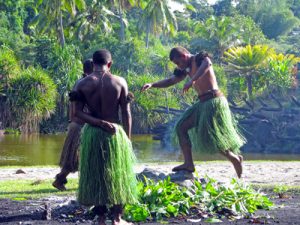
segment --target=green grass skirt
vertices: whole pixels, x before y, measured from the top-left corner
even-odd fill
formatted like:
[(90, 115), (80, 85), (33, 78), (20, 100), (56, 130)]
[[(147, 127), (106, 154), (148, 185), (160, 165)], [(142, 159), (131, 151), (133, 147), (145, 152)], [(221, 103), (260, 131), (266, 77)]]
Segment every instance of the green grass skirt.
[(136, 160), (131, 143), (123, 129), (120, 125), (114, 124), (117, 128), (116, 134), (112, 135), (99, 128), (88, 125), (85, 125), (82, 131), (80, 154), (80, 170), (78, 196), (78, 201), (84, 205), (113, 205), (131, 203), (135, 203), (137, 199), (137, 182), (133, 167)]
[(196, 118), (195, 127), (189, 130), (189, 137), (191, 141), (193, 151), (208, 153), (218, 153), (222, 151), (230, 150), (235, 153), (240, 153), (240, 148), (245, 142), (245, 138), (241, 135), (237, 129), (236, 123), (234, 120), (227, 101), (226, 97), (217, 97), (204, 102), (197, 101), (197, 102), (185, 111), (178, 121), (175, 127), (174, 137), (176, 142), (178, 143), (177, 136), (175, 133), (179, 129), (181, 124), (194, 113), (196, 113)]

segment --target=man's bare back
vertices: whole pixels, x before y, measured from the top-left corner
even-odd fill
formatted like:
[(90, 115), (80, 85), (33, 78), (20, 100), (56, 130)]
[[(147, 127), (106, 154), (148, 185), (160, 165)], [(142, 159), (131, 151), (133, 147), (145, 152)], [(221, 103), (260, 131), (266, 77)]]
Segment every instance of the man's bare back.
[(129, 104), (127, 100), (128, 90), (126, 81), (122, 78), (111, 74), (109, 71), (103, 72), (94, 71), (91, 75), (83, 79), (76, 85), (75, 90), (78, 94), (83, 96), (84, 103), (88, 106), (89, 110), (90, 116), (82, 113), (83, 102), (76, 102), (76, 112), (80, 118), (84, 117), (86, 121), (90, 124), (94, 126), (100, 126), (108, 131), (113, 133), (115, 132), (114, 127), (111, 123), (120, 123), (121, 121), (119, 117), (119, 110), (121, 107), (122, 115), (122, 122), (126, 132), (130, 137), (130, 128), (128, 124), (127, 116), (130, 115), (130, 111)]
[(88, 77), (80, 82), (77, 87), (77, 91), (81, 92), (86, 100), (86, 104), (88, 105), (91, 112), (91, 115), (97, 118), (105, 120), (114, 123), (119, 123), (120, 121), (118, 114), (119, 107), (120, 103), (120, 99), (126, 97), (126, 93), (124, 91), (124, 83), (122, 78), (113, 75), (108, 72), (104, 73), (95, 72)]

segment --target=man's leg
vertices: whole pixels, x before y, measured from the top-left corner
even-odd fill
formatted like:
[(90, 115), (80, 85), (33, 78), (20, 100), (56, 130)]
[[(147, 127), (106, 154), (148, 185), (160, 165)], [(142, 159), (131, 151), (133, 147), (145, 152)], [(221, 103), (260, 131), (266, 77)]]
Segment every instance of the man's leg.
[(57, 174), (55, 178), (55, 180), (52, 184), (54, 187), (61, 191), (65, 191), (66, 189), (66, 187), (64, 186), (67, 182), (67, 179), (66, 178), (70, 172), (69, 171), (62, 168), (60, 173)]
[(98, 219), (99, 225), (105, 225), (106, 215), (107, 211), (107, 207), (102, 205), (98, 205), (100, 206), (95, 206), (92, 210), (97, 216), (98, 214)]
[(237, 155), (232, 152), (228, 150), (224, 151), (226, 152), (220, 151), (222, 155), (224, 155), (233, 165), (238, 177), (241, 178), (241, 177), (243, 170), (242, 166), (243, 158), (241, 155)]
[(111, 208), (112, 224), (113, 225), (133, 225), (133, 223), (130, 223), (122, 219), (121, 217), (123, 213), (123, 209), (122, 205), (115, 205)]
[(196, 122), (195, 113), (192, 114), (192, 115), (182, 122), (176, 130), (179, 141), (180, 146), (184, 157), (184, 164), (181, 165), (173, 168), (173, 171), (177, 171), (184, 170), (189, 172), (193, 172), (195, 171), (195, 167), (193, 162), (192, 153), (192, 146), (188, 133), (189, 130), (194, 127)]

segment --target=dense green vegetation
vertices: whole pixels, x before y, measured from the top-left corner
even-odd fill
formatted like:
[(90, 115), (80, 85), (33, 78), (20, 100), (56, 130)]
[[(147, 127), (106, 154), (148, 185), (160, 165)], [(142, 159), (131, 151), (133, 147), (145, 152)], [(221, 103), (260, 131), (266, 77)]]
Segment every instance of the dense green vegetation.
[(204, 49), (211, 54), (221, 88), (225, 92), (233, 99), (246, 98), (255, 98), (273, 90), (280, 90), (283, 94), (293, 83), (292, 67), (299, 61), (300, 2), (295, 0), (267, 0), (263, 2), (256, 0), (219, 0), (212, 6), (205, 0), (170, 1), (162, 0), (121, 0), (117, 1), (97, 0), (9, 0), (0, 2), (0, 128), (12, 128), (27, 132), (39, 131), (40, 124), (44, 128), (52, 125), (54, 130), (65, 126), (58, 126), (67, 121), (68, 102), (67, 95), (77, 79), (81, 77), (82, 61), (90, 57), (95, 49), (108, 48), (113, 54), (113, 72), (127, 79), (131, 91), (135, 94), (136, 98), (132, 108), (134, 121), (133, 133), (148, 132), (153, 125), (165, 122), (168, 118), (160, 116), (152, 110), (159, 106), (180, 108), (193, 101), (192, 91), (186, 96), (181, 96), (180, 85), (162, 91), (152, 90), (145, 94), (139, 92), (140, 88), (145, 82), (158, 80), (170, 75), (174, 68), (168, 58), (169, 51), (173, 46), (182, 45), (194, 53)]

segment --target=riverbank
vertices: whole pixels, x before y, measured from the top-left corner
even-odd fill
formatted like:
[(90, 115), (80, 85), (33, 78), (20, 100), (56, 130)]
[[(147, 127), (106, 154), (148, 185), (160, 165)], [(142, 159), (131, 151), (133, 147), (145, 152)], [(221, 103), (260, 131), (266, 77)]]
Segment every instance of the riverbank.
[[(258, 185), (277, 185), (300, 186), (300, 161), (294, 161), (290, 162), (282, 161), (245, 161), (243, 165), (244, 169), (242, 180), (247, 183)], [(51, 166), (45, 167), (21, 167), (0, 167), (0, 181), (11, 180), (30, 180), (53, 179), (55, 175), (59, 172), (59, 168)], [(233, 167), (228, 161), (213, 161), (211, 162), (196, 162), (196, 175), (200, 177), (208, 176), (222, 182), (227, 182), (232, 178), (236, 177)], [(145, 164), (137, 164), (135, 168), (136, 173), (141, 173), (145, 168), (152, 170), (159, 172), (159, 173), (170, 174), (173, 167), (179, 163), (147, 163)], [(69, 178), (78, 178), (78, 173), (69, 174)], [(22, 170), (21, 173), (16, 173), (18, 169)]]

